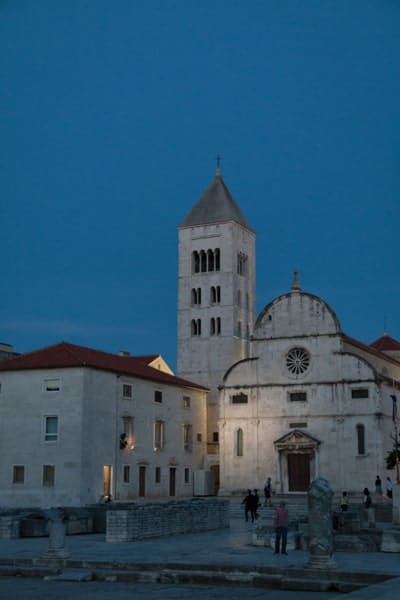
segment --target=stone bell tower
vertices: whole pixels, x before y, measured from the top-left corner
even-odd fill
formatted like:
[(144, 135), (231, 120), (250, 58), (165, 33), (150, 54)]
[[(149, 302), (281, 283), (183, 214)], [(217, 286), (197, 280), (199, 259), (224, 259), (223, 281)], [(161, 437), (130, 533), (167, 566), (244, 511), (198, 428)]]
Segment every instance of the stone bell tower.
[(222, 384), (223, 375), (232, 364), (250, 355), (250, 338), (255, 318), (255, 234), (224, 183), (218, 166), (215, 176), (208, 187), (179, 226), (178, 305), (178, 338), (177, 375), (209, 387), (208, 420), (208, 442), (218, 442), (218, 386)]

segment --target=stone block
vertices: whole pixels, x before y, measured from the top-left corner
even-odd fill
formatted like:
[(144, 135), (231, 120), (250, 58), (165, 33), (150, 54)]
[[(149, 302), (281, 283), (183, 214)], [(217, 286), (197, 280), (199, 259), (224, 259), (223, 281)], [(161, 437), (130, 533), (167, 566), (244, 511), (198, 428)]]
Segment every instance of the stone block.
[(382, 536), (381, 549), (382, 552), (400, 552), (400, 529), (387, 529), (382, 532)]
[(20, 525), (20, 537), (45, 537), (48, 535), (48, 531), (47, 520), (45, 516), (41, 514), (33, 514), (21, 518)]
[(12, 539), (20, 537), (20, 521), (19, 517), (13, 516), (0, 516), (0, 539)]

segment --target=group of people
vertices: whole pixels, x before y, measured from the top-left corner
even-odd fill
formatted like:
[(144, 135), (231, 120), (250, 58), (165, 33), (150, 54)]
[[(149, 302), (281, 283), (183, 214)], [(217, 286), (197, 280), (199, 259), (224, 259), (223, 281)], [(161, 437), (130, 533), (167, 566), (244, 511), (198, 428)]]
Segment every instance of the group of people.
[[(287, 554), (286, 548), (287, 546), (287, 536), (289, 517), (285, 502), (281, 501), (275, 511), (274, 521), (275, 537), (275, 549), (274, 554)], [(242, 505), (244, 505), (245, 522), (249, 522), (249, 514), (252, 524), (259, 516), (258, 510), (261, 505), (257, 489), (248, 489), (247, 494), (242, 501)], [(271, 479), (269, 476), (264, 485), (264, 506), (272, 506), (272, 486)]]
[[(371, 494), (368, 488), (366, 486), (363, 491), (363, 502), (364, 508), (370, 508), (372, 505), (372, 501)], [(348, 496), (346, 491), (344, 491), (341, 496), (340, 503), (341, 511), (344, 512), (348, 511), (349, 501)], [(383, 495), (382, 484), (381, 478), (377, 475), (375, 482), (375, 493), (378, 497)], [(391, 499), (393, 495), (393, 485), (390, 477), (388, 476), (386, 480), (386, 496)]]
[(245, 519), (248, 523), (250, 514), (252, 524), (259, 516), (258, 511), (260, 504), (259, 497), (257, 488), (253, 490), (248, 489), (247, 494), (243, 500), (242, 503), (244, 506)]

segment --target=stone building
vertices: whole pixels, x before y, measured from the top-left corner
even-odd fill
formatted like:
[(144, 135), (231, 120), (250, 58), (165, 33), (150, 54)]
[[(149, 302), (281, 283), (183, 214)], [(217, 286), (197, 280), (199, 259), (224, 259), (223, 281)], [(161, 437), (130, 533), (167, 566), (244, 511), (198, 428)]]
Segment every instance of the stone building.
[(174, 376), (161, 356), (133, 357), (126, 354), (115, 355), (63, 342), (56, 345), (0, 362), (0, 506), (36, 506), (83, 505), (110, 496), (117, 500), (130, 500), (142, 496), (161, 497), (193, 495), (193, 475), (203, 469), (206, 441), (206, 391), (204, 387)]
[(393, 386), (400, 381), (400, 343), (385, 335), (368, 347), (342, 333), (338, 318), (325, 301), (302, 290), (296, 273), (290, 291), (269, 303), (255, 321), (255, 234), (230, 194), (218, 169), (214, 180), (179, 227), (178, 362), (178, 373), (210, 388), (208, 423), (209, 441), (219, 439), (219, 450), (213, 461), (220, 469), (220, 495), (262, 486), (267, 476), (272, 476), (274, 489), (280, 492), (299, 492), (307, 490), (310, 481), (316, 477), (327, 478), (335, 490), (361, 491), (365, 486), (372, 486), (377, 474), (384, 476), (386, 454), (392, 447), (392, 402)]

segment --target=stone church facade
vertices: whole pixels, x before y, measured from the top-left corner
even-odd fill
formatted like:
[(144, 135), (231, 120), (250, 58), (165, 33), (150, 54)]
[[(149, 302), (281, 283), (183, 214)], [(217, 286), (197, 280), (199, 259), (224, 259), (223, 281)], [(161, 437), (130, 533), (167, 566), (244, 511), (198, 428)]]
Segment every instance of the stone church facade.
[(400, 343), (385, 335), (368, 347), (342, 333), (338, 317), (324, 300), (302, 290), (296, 273), (289, 292), (270, 302), (255, 320), (255, 234), (231, 195), (217, 170), (216, 177), (179, 227), (178, 340), (178, 374), (210, 388), (208, 411), (208, 441), (218, 440), (219, 452), (214, 458), (214, 466), (219, 465), (221, 495), (234, 493), (248, 488), (261, 487), (269, 475), (277, 492), (304, 492), (315, 477), (326, 477), (335, 490), (361, 491), (366, 485), (372, 488), (376, 475), (386, 478), (385, 456), (393, 446), (392, 396), (400, 379)]

